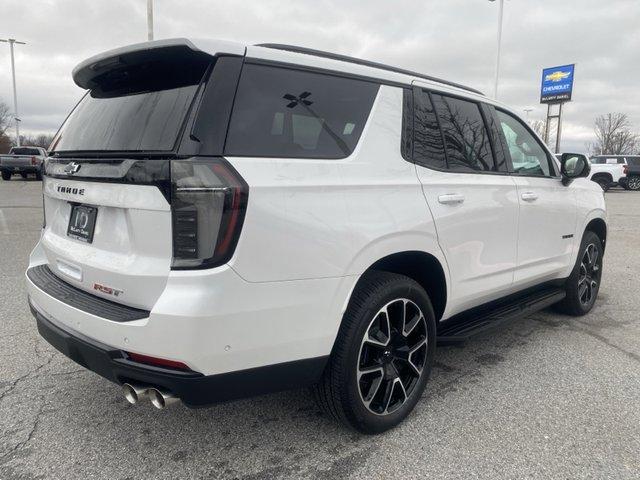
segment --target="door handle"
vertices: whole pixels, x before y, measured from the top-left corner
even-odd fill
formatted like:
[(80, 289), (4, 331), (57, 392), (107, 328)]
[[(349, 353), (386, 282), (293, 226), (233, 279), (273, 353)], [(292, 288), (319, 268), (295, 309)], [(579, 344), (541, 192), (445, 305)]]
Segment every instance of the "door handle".
[(438, 196), (438, 199), (439, 203), (444, 204), (459, 204), (463, 203), (465, 199), (464, 195), (460, 194), (445, 194)]
[(525, 192), (521, 194), (521, 198), (526, 201), (530, 202), (534, 201), (538, 199), (538, 195), (536, 193), (532, 192)]

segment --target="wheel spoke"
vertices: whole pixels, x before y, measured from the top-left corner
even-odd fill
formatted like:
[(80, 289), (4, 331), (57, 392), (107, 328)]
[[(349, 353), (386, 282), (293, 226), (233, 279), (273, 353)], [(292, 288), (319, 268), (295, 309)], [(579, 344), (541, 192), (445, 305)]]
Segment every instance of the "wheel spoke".
[[(413, 315), (411, 319), (407, 324), (406, 321), (403, 325), (403, 335), (406, 337), (412, 333), (415, 328), (423, 318), (422, 314), (418, 311), (415, 315)], [(405, 311), (405, 320), (406, 318), (406, 309)]]
[(599, 251), (594, 247), (593, 246), (592, 262), (591, 266), (593, 270), (594, 269), (597, 267), (597, 263), (599, 255)]
[(376, 366), (372, 366), (358, 369), (358, 380), (360, 380), (362, 376), (367, 375), (378, 372), (382, 378), (383, 375), (384, 377), (384, 370), (382, 366), (380, 365), (374, 365)]
[(416, 364), (413, 360), (413, 355), (419, 351), (427, 342), (426, 337), (419, 342), (415, 346), (409, 350), (407, 361), (409, 365), (418, 377), (422, 374), (422, 367)]
[(584, 300), (585, 294), (587, 292), (588, 288), (587, 283), (585, 282), (581, 284), (578, 289), (578, 295), (580, 299), (583, 303), (586, 303), (586, 300)]
[(371, 403), (376, 396), (377, 396), (380, 389), (380, 385), (382, 385), (384, 378), (384, 374), (374, 378), (368, 388), (366, 393), (363, 397), (364, 403), (367, 408), (370, 408)]
[[(375, 320), (368, 330), (364, 341), (371, 344), (378, 345), (383, 347), (389, 344), (391, 336), (391, 331), (389, 317), (386, 307), (385, 310), (380, 312), (376, 318), (381, 325), (377, 325)], [(387, 330), (385, 332), (379, 327), (382, 326)], [(382, 335), (383, 339), (375, 338)]]

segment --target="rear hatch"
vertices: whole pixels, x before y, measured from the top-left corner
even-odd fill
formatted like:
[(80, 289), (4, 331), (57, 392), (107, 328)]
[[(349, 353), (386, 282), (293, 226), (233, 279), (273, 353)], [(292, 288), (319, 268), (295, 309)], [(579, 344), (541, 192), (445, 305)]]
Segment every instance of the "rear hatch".
[[(223, 207), (233, 201), (234, 191), (225, 173), (219, 174), (221, 160), (201, 155), (214, 152), (202, 148), (209, 143), (198, 140), (195, 122), (201, 102), (211, 96), (208, 86), (224, 66), (218, 57), (194, 49), (192, 45), (173, 45), (151, 48), (146, 47), (98, 57), (96, 61), (83, 63), (73, 74), (77, 84), (89, 90), (67, 119), (52, 142), (51, 155), (46, 161), (43, 187), (45, 216), (45, 225), (41, 241), (51, 271), (69, 284), (100, 297), (150, 311), (164, 289), (171, 268), (203, 268), (212, 258), (218, 263), (228, 259), (229, 251), (214, 251), (216, 236), (228, 216)], [(213, 242), (213, 246), (198, 245), (208, 227), (208, 234), (204, 241)]]

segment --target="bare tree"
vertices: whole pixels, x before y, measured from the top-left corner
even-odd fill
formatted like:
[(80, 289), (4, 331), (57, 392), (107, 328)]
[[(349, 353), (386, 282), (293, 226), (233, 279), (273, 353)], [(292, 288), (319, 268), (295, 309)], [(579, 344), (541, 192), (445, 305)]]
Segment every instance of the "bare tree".
[(11, 146), (11, 140), (6, 133), (7, 130), (11, 124), (12, 118), (10, 111), (9, 106), (3, 102), (0, 102), (0, 153), (7, 153)]
[(54, 135), (52, 134), (41, 134), (37, 135), (20, 135), (21, 145), (35, 146), (40, 147), (47, 149), (50, 145), (53, 139)]
[(531, 127), (537, 135), (544, 139), (545, 128), (546, 122), (542, 120), (536, 120), (530, 123)]
[(3, 102), (0, 102), (0, 135), (5, 135), (8, 128), (11, 124), (12, 116), (8, 105)]
[(617, 112), (599, 116), (595, 120), (594, 129), (596, 137), (596, 142), (591, 147), (593, 154), (598, 155), (606, 154), (611, 155), (632, 154), (640, 145), (640, 138), (638, 134), (633, 132), (631, 123), (626, 114)]

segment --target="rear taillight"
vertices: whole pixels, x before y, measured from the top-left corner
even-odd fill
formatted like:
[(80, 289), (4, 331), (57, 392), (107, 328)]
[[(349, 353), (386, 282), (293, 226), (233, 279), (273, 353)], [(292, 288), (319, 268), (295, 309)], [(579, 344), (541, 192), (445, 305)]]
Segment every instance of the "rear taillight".
[(35, 156), (32, 156), (31, 159), (31, 165), (36, 165), (37, 160)]
[(623, 167), (623, 173), (626, 175), (628, 175), (628, 165), (625, 164)]
[(173, 229), (173, 269), (187, 269), (210, 268), (226, 263), (232, 256), (242, 227), (248, 196), (248, 187), (238, 173), (224, 159), (190, 159), (171, 161), (171, 198)]

